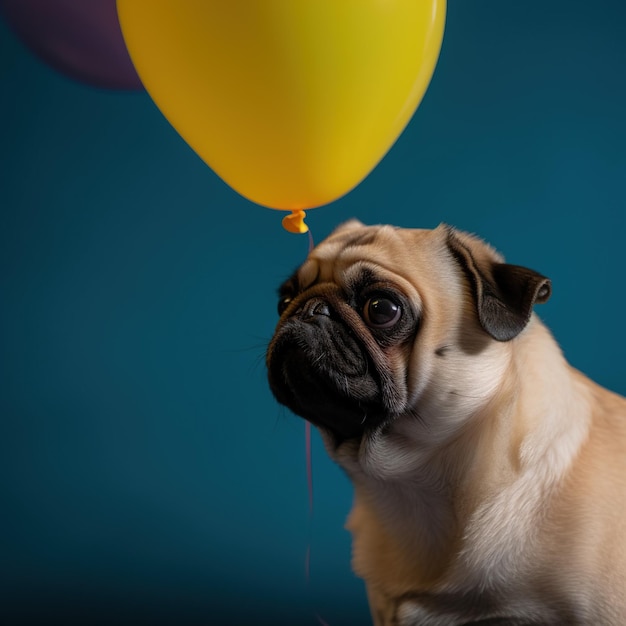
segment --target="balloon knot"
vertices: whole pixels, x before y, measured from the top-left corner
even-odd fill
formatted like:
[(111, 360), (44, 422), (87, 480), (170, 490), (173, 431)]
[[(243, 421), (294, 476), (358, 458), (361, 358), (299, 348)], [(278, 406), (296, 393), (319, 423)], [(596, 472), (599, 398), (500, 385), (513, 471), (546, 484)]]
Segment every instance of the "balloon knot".
[(306, 215), (305, 211), (301, 210), (291, 210), (293, 212), (283, 218), (282, 223), (283, 227), (289, 232), (297, 234), (302, 234), (308, 232), (309, 228), (304, 222)]

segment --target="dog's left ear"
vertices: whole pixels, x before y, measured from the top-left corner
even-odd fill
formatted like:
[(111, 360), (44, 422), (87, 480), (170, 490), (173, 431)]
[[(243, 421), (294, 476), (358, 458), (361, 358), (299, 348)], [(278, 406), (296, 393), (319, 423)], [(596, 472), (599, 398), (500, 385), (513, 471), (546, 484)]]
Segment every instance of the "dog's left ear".
[(486, 245), (474, 237), (460, 233), (451, 228), (447, 228), (447, 246), (465, 271), (473, 291), (479, 321), (484, 330), (495, 339), (499, 341), (508, 341), (516, 337), (526, 326), (530, 319), (534, 304), (547, 302), (551, 294), (551, 283), (549, 279), (531, 269), (501, 262), (497, 254)]

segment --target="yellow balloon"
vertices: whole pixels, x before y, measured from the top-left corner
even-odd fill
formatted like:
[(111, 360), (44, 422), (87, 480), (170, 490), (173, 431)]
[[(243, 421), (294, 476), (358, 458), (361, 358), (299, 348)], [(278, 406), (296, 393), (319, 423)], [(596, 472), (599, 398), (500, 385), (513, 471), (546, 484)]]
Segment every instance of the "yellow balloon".
[(307, 230), (301, 223), (302, 210), (333, 202), (359, 184), (383, 157), (406, 126), (426, 91), (438, 58), (444, 31), (446, 0), (117, 0), (118, 14), (128, 50), (146, 90), (168, 120), (193, 149), (225, 182), (251, 201), (267, 207), (294, 211), (293, 230)]

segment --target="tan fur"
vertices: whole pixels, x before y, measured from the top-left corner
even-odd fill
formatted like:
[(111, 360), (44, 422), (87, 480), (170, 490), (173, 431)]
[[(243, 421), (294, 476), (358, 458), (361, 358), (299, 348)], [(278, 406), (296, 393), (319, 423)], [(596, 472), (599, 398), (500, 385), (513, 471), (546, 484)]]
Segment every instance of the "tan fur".
[[(476, 617), (517, 617), (538, 623), (626, 625), (626, 400), (598, 386), (568, 365), (552, 336), (535, 314), (520, 335), (509, 341), (494, 341), (478, 326), (468, 282), (445, 246), (445, 230), (404, 230), (387, 227), (365, 227), (353, 221), (316, 247), (300, 274), (303, 281), (325, 280), (343, 284), (357, 266), (365, 264), (390, 277), (423, 312), (423, 320), (411, 351), (396, 348), (388, 357), (395, 375), (405, 379), (405, 406), (418, 408), (421, 420), (396, 418), (389, 430), (359, 444), (347, 442), (337, 448), (325, 434), (329, 455), (347, 471), (355, 487), (354, 506), (347, 525), (353, 536), (353, 567), (365, 581), (376, 626), (423, 624), (462, 624)], [(458, 234), (476, 259), (502, 260), (497, 253), (473, 236)], [(372, 241), (364, 245), (345, 245), (359, 229), (373, 233)], [(437, 346), (453, 346), (447, 359), (433, 355)], [(492, 599), (478, 609), (473, 603), (476, 596)]]

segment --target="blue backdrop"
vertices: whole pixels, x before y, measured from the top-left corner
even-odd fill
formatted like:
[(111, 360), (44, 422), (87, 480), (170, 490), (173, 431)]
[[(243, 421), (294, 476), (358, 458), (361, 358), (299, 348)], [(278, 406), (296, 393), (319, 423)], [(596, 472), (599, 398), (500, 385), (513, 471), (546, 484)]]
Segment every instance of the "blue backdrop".
[[(352, 499), (348, 479), (325, 457), (319, 438), (314, 439), (315, 513), (308, 519), (303, 423), (278, 406), (268, 392), (263, 354), (276, 320), (275, 288), (306, 255), (307, 238), (283, 232), (279, 213), (252, 205), (223, 184), (183, 142), (144, 93), (107, 92), (72, 81), (39, 62), (0, 21), (0, 574), (0, 623), (41, 622), (215, 624), (318, 625), (317, 613), (332, 626), (369, 623), (363, 585), (351, 575), (349, 534), (342, 527)], [(526, 0), (450, 0), (443, 50), (433, 81), (414, 119), (388, 156), (357, 189), (333, 205), (310, 212), (308, 222), (317, 241), (347, 218), (431, 228), (444, 221), (479, 234), (501, 250), (510, 262), (532, 267), (552, 278), (555, 295), (539, 310), (573, 364), (604, 385), (624, 394), (624, 269), (626, 148), (626, 4), (621, 0)], [(304, 564), (308, 542), (312, 550), (310, 582), (305, 581)]]

